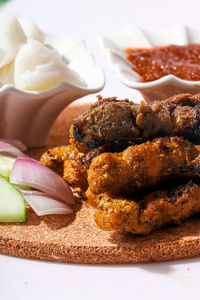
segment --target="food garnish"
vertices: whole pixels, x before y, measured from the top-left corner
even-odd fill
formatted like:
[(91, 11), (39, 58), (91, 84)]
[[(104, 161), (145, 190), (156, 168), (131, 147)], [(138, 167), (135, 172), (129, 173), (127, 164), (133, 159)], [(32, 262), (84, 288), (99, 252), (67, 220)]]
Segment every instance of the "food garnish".
[(0, 153), (5, 154), (11, 155), (17, 157), (22, 156), (20, 157), (25, 157), (26, 155), (19, 149), (20, 148), (13, 145), (3, 141), (2, 142), (0, 138)]
[(0, 142), (3, 142), (8, 144), (14, 146), (23, 152), (27, 151), (27, 147), (20, 141), (19, 140), (11, 139), (0, 138)]
[(51, 196), (61, 200), (69, 204), (73, 204), (74, 202), (73, 195), (71, 190), (61, 177), (56, 173), (50, 169), (46, 167), (39, 162), (33, 159), (29, 158), (24, 158), (20, 157), (16, 159), (16, 160), (12, 168), (10, 176), (10, 182), (14, 184), (27, 185), (44, 192)]
[[(0, 141), (0, 145), (2, 152), (10, 155), (0, 154), (0, 176), (2, 184), (2, 194), (0, 194), (0, 222), (25, 222), (28, 218), (23, 217), (27, 207), (20, 206), (25, 198), (26, 201), (39, 216), (50, 214), (68, 214), (73, 212), (69, 204), (73, 204), (74, 202), (72, 193), (70, 189), (61, 177), (51, 170), (44, 166), (39, 162), (28, 157), (13, 145)], [(15, 140), (10, 142), (16, 145), (19, 145), (22, 150), (27, 148), (20, 142)], [(13, 205), (13, 209), (9, 209), (11, 205)], [(16, 155), (11, 157), (10, 154)], [(1, 206), (3, 207), (1, 212)], [(15, 213), (15, 207), (17, 208)], [(16, 204), (14, 204), (16, 199)], [(8, 198), (8, 203), (6, 202)]]
[(42, 192), (38, 191), (31, 191), (19, 190), (22, 192), (23, 196), (26, 201), (32, 208), (38, 216), (48, 215), (53, 214), (68, 214), (73, 212), (72, 208), (68, 205), (53, 197), (52, 196)]
[(12, 156), (6, 155), (4, 155), (0, 154), (0, 176), (2, 176), (8, 180), (9, 180), (10, 177), (10, 173), (13, 165), (16, 159), (17, 158)]
[(16, 187), (1, 176), (0, 177), (0, 222), (23, 222), (27, 221), (26, 210), (25, 201), (23, 195), (18, 191)]

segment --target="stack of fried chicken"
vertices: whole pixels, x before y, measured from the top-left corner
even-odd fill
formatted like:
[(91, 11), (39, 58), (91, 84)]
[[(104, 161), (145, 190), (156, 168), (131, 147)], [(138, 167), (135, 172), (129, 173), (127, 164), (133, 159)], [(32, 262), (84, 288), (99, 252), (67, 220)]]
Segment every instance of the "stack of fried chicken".
[(192, 215), (200, 211), (200, 183), (199, 179), (200, 173), (200, 135), (200, 95), (181, 94), (162, 101), (154, 101), (151, 105), (144, 102), (137, 104), (127, 100), (117, 100), (113, 98), (103, 99), (99, 96), (98, 101), (83, 114), (73, 121), (70, 131), (70, 145), (53, 148), (44, 153), (41, 158), (41, 162), (54, 170), (58, 170), (58, 166), (63, 165), (63, 176), (66, 182), (74, 188), (78, 188), (81, 193), (86, 195), (89, 204), (96, 208), (95, 220), (99, 228), (104, 230), (125, 231), (135, 234), (149, 234), (154, 230), (171, 223), (177, 224)]

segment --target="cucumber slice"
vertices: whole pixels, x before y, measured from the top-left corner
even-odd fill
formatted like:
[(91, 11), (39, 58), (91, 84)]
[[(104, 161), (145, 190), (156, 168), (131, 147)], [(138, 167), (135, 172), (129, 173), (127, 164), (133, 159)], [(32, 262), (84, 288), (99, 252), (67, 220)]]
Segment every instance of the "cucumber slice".
[(16, 157), (9, 156), (0, 154), (0, 175), (4, 177), (9, 180), (11, 170), (14, 163), (16, 159)]
[[(16, 159), (16, 157), (4, 155), (0, 154), (0, 176), (2, 176), (9, 180), (12, 167)], [(27, 190), (32, 190), (32, 187), (20, 185), (15, 185), (22, 189)]]
[(0, 222), (23, 222), (27, 221), (27, 219), (25, 201), (21, 193), (15, 188), (13, 184), (9, 183), (4, 177), (0, 176)]
[(23, 190), (33, 190), (33, 188), (28, 186), (20, 185), (15, 184), (15, 186)]

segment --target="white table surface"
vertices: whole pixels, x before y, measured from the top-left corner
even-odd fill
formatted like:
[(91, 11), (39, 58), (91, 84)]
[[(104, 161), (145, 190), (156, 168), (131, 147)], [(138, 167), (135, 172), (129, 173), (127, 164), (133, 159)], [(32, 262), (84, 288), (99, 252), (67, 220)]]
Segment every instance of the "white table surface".
[[(131, 265), (94, 266), (84, 265), (49, 263), (23, 259), (0, 255), (0, 300), (45, 299), (116, 299), (149, 299), (182, 299), (200, 299), (200, 267), (199, 258), (162, 263), (158, 263)], [(119, 99), (127, 98), (135, 100), (142, 100), (141, 94), (122, 85), (108, 67), (97, 41), (97, 37), (102, 34), (108, 34), (114, 31), (132, 24), (151, 30), (160, 30), (178, 24), (184, 24), (197, 28), (199, 24), (200, 0), (170, 0), (166, 1), (156, 0), (125, 0), (121, 1), (113, 0), (55, 0), (14, 0), (0, 8), (0, 12), (10, 12), (33, 18), (44, 31), (54, 34), (69, 36), (84, 39), (90, 49), (94, 54), (99, 65), (103, 66), (106, 76), (106, 85), (101, 94), (107, 97), (117, 95)], [(95, 95), (84, 97), (83, 101), (91, 101), (95, 100)]]

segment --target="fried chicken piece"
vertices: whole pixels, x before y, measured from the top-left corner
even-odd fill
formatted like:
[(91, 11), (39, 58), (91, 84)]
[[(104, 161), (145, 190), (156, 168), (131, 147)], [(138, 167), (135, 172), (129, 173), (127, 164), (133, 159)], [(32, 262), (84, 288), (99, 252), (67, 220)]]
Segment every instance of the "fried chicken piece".
[(69, 135), (69, 142), (71, 146), (75, 148), (80, 152), (86, 154), (92, 149), (89, 149), (82, 143), (78, 141), (74, 138), (73, 131), (73, 124), (70, 128)]
[(81, 157), (76, 157), (72, 159), (69, 159), (64, 162), (64, 166), (63, 177), (64, 179), (70, 186), (78, 188), (83, 192), (87, 190), (88, 186), (87, 175), (88, 170), (93, 159), (100, 154), (108, 151), (108, 149), (105, 145), (96, 149), (91, 150), (85, 155)]
[(79, 159), (81, 158), (91, 150), (87, 148), (86, 149), (85, 145), (75, 140), (73, 136), (72, 129), (73, 129), (71, 126), (69, 134), (69, 138), (70, 144), (68, 145), (64, 145), (52, 148), (48, 150), (41, 156), (40, 161), (42, 164), (52, 169), (57, 172), (61, 175), (63, 175), (63, 165), (66, 160), (70, 160)]
[(62, 145), (64, 146), (60, 146), (52, 148), (48, 150), (41, 156), (40, 161), (42, 164), (50, 168), (59, 173), (62, 173), (63, 165), (64, 161), (68, 160), (69, 159), (73, 159), (79, 157), (79, 158), (84, 156), (84, 154), (80, 152), (79, 151), (77, 148), (71, 145)]
[(154, 230), (172, 223), (174, 224), (178, 224), (185, 219), (194, 214), (200, 211), (200, 186), (191, 181), (187, 184), (184, 184), (168, 190), (160, 190), (154, 191), (146, 195), (137, 203), (138, 199), (127, 200), (127, 198), (119, 196), (111, 196), (105, 193), (100, 195), (94, 195), (88, 189), (87, 194), (88, 201), (97, 208), (95, 215), (95, 219), (97, 226), (103, 230), (110, 231), (124, 231), (139, 235), (144, 234), (149, 234)]
[(140, 145), (131, 146), (122, 152), (120, 153), (103, 153), (93, 159), (88, 172), (88, 181), (91, 192), (97, 195), (106, 192), (116, 194), (127, 193), (131, 193), (141, 189), (149, 187), (173, 178), (192, 178), (200, 176), (200, 163), (199, 148), (179, 137), (174, 137), (172, 138), (159, 138), (152, 142), (147, 142)]
[(87, 173), (88, 170), (93, 158), (102, 153), (109, 151), (109, 148), (105, 145), (97, 149), (90, 150), (87, 154), (81, 152), (73, 145), (61, 146), (55, 147), (48, 150), (41, 156), (40, 161), (42, 164), (52, 169), (58, 173), (63, 176), (64, 180), (71, 186), (75, 188), (79, 187), (83, 193), (88, 188)]
[(139, 105), (127, 100), (116, 100), (116, 98), (111, 98), (103, 99), (99, 96), (98, 101), (83, 114), (73, 121), (72, 125), (73, 135), (75, 140), (85, 145), (86, 148), (97, 148), (105, 144), (115, 145), (115, 143), (123, 145), (123, 150), (128, 146), (132, 144), (138, 144), (157, 137), (172, 136), (181, 136), (186, 138), (196, 144), (200, 144), (200, 94), (195, 95), (193, 96), (189, 94), (181, 94), (162, 101), (156, 101), (151, 104), (143, 102)]

